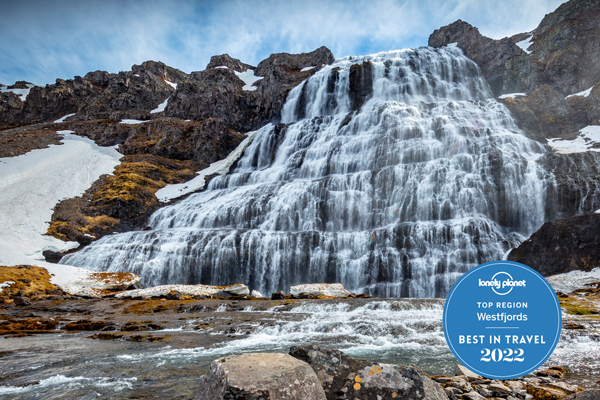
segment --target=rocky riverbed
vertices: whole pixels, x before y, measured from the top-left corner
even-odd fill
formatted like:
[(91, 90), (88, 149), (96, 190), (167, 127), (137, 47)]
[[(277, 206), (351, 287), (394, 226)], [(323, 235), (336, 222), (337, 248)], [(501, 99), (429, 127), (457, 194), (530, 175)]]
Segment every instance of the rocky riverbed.
[[(206, 374), (213, 359), (234, 354), (264, 352), (288, 353), (290, 347), (304, 344), (317, 345), (324, 349), (340, 349), (351, 356), (379, 363), (409, 365), (416, 364), (429, 376), (454, 375), (456, 363), (445, 342), (442, 329), (443, 299), (250, 300), (180, 300), (150, 299), (146, 300), (86, 299), (58, 296), (53, 299), (33, 301), (28, 305), (5, 304), (0, 306), (0, 327), (3, 338), (0, 342), (1, 373), (0, 378), (0, 397), (8, 399), (59, 398), (152, 399), (193, 399), (200, 384), (200, 377)], [(590, 389), (597, 387), (600, 379), (600, 324), (596, 294), (580, 295), (576, 293), (563, 298), (564, 323), (562, 337), (554, 354), (542, 369), (558, 365), (567, 369), (562, 382)]]

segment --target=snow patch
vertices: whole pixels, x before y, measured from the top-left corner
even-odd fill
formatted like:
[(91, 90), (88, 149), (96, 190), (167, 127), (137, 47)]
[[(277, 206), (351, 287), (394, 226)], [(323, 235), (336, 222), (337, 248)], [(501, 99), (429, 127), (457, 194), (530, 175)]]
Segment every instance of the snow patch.
[(228, 67), (226, 66), (219, 66), (215, 67), (215, 69), (228, 69)]
[(42, 250), (64, 251), (79, 247), (77, 242), (65, 242), (49, 236), (44, 236), (48, 228), (55, 204), (64, 199), (81, 195), (100, 175), (112, 173), (122, 155), (116, 151), (116, 147), (99, 147), (92, 140), (70, 134), (74, 131), (57, 131), (63, 136), (62, 145), (51, 145), (47, 148), (34, 150), (20, 156), (0, 159), (0, 224), (3, 228), (0, 232), (0, 265), (15, 265), (26, 264), (44, 267), (48, 264), (57, 268), (63, 267), (43, 262)]
[(198, 172), (198, 176), (187, 182), (179, 184), (174, 184), (168, 185), (156, 192), (156, 196), (160, 202), (166, 202), (196, 191), (203, 188), (205, 184), (205, 176), (216, 174), (224, 175), (228, 173), (230, 166), (242, 155), (244, 151), (253, 140), (257, 133), (265, 129), (269, 129), (273, 125), (269, 124), (259, 130), (251, 132), (248, 135), (238, 146), (235, 150), (230, 153), (225, 159), (213, 163), (205, 169)]
[(447, 47), (452, 48), (457, 48), (458, 46), (457, 42), (455, 42), (447, 44)]
[(527, 49), (534, 43), (532, 41), (533, 35), (532, 33), (529, 37), (515, 44), (528, 54), (532, 54), (530, 53), (532, 52)]
[(136, 73), (137, 74), (132, 75), (135, 77), (140, 77), (140, 75)]
[(152, 114), (155, 113), (162, 112), (164, 111), (167, 105), (168, 101), (170, 97), (163, 102), (159, 104), (157, 108), (156, 108), (149, 112)]
[(165, 82), (175, 89), (177, 89), (177, 83), (172, 82), (165, 79)]
[(65, 119), (70, 117), (76, 115), (76, 113), (70, 113), (72, 114), (68, 114), (54, 121), (54, 123), (61, 123), (65, 121)]
[(525, 93), (513, 93), (509, 94), (504, 94), (499, 96), (500, 99), (511, 98), (522, 97), (528, 95)]
[(306, 67), (302, 68), (300, 72), (304, 72), (309, 71), (317, 67), (313, 66), (309, 66), (311, 67)]
[(591, 93), (591, 92), (594, 87), (593, 85), (592, 87), (588, 89), (581, 92), (566, 96), (565, 99), (571, 98), (571, 97), (575, 96), (588, 97)]
[(237, 284), (226, 286), (194, 285), (175, 285), (165, 285), (142, 289), (130, 290), (119, 293), (114, 297), (119, 298), (132, 298), (139, 297), (146, 298), (166, 296), (169, 292), (174, 291), (185, 296), (207, 296), (214, 295), (220, 292), (226, 292), (235, 295), (247, 295), (250, 293), (248, 287), (243, 284)]
[(554, 289), (554, 290), (569, 293), (579, 289), (586, 288), (586, 284), (592, 283), (600, 281), (600, 268), (593, 268), (590, 272), (578, 271), (572, 271), (567, 273), (554, 275), (547, 278), (548, 281)]
[(8, 87), (3, 85), (0, 86), (0, 92), (11, 92), (19, 96), (21, 100), (21, 101), (25, 101), (29, 93), (31, 88), (35, 86), (36, 85), (31, 84), (27, 84), (28, 88), (24, 89), (8, 89)]
[(600, 126), (592, 125), (580, 130), (580, 134), (577, 138), (572, 140), (552, 139), (548, 139), (549, 146), (558, 154), (571, 154), (591, 151), (596, 152), (600, 152), (600, 146), (595, 148), (592, 146), (600, 145)]
[(119, 123), (124, 124), (130, 124), (134, 125), (143, 123), (148, 122), (149, 122), (148, 120), (144, 121), (145, 120), (126, 119), (122, 119)]
[(253, 91), (257, 89), (257, 87), (253, 85), (255, 82), (263, 78), (255, 75), (253, 70), (249, 69), (244, 72), (240, 72), (234, 71), (235, 73), (245, 84), (243, 87), (244, 92), (245, 91)]

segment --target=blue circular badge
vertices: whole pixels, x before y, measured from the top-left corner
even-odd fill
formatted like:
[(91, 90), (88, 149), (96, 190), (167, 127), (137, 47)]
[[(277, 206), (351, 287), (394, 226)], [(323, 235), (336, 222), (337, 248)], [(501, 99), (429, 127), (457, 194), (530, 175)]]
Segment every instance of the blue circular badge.
[(510, 379), (525, 375), (535, 370), (549, 358), (558, 343), (562, 325), (562, 316), (559, 301), (552, 287), (538, 272), (522, 264), (509, 261), (495, 261), (479, 265), (463, 275), (448, 294), (444, 308), (443, 325), (446, 340), (453, 354), (465, 367), (484, 377), (498, 379)]

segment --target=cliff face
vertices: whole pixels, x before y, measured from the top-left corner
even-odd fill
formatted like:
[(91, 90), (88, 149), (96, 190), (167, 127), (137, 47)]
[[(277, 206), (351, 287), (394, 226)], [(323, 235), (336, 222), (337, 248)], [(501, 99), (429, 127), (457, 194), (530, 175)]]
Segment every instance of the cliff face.
[(600, 81), (600, 26), (598, 22), (600, 15), (600, 3), (592, 0), (570, 0), (551, 13), (546, 15), (538, 27), (531, 32), (519, 34), (499, 40), (490, 39), (480, 34), (478, 29), (465, 22), (460, 20), (434, 31), (429, 39), (429, 46), (439, 47), (454, 43), (479, 65), (493, 92), (497, 96), (508, 93), (529, 93), (544, 85), (548, 85), (556, 89), (563, 97), (588, 89)]
[[(498, 40), (485, 37), (476, 28), (461, 20), (437, 30), (429, 37), (429, 46), (439, 47), (454, 43), (480, 67), (495, 96), (519, 92), (525, 95), (498, 98), (511, 112), (519, 125), (530, 138), (545, 143), (550, 139), (572, 140), (578, 138), (582, 129), (591, 125), (600, 125), (600, 3), (592, 0), (570, 0), (545, 17), (534, 31)], [(597, 246), (598, 215), (592, 213), (546, 223), (526, 241), (510, 253), (509, 259), (529, 265), (545, 275), (567, 272), (575, 269), (588, 270), (596, 266), (600, 255), (594, 250)], [(598, 187), (600, 182), (595, 164), (585, 152), (562, 156), (548, 152), (541, 161), (552, 169), (562, 189), (556, 208), (571, 209), (573, 214), (592, 211), (590, 204), (575, 195), (580, 187)]]

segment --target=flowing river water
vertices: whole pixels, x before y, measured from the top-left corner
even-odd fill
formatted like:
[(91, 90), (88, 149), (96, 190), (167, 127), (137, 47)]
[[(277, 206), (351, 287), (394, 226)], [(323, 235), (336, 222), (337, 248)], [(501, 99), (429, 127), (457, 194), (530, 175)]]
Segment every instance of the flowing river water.
[[(289, 352), (289, 346), (308, 343), (342, 350), (355, 357), (381, 362), (407, 365), (414, 363), (431, 375), (452, 374), (457, 362), (446, 345), (442, 329), (443, 299), (406, 299), (398, 300), (358, 299), (343, 301), (301, 301), (270, 306), (262, 302), (242, 301), (235, 307), (226, 302), (213, 309), (198, 306), (175, 315), (172, 322), (162, 330), (152, 333), (171, 337), (167, 342), (145, 343), (89, 339), (90, 332), (30, 336), (0, 340), (0, 360), (2, 364), (0, 395), (1, 399), (166, 399), (192, 399), (199, 383), (199, 377), (205, 373), (212, 360), (222, 356), (247, 352)], [(566, 321), (578, 321), (586, 326), (585, 330), (564, 330), (557, 348), (545, 366), (560, 365), (570, 369), (567, 380), (588, 388), (597, 387), (596, 380), (600, 379), (600, 325), (597, 320), (580, 321), (577, 317), (566, 315)], [(199, 330), (193, 328), (203, 323), (213, 327)]]

